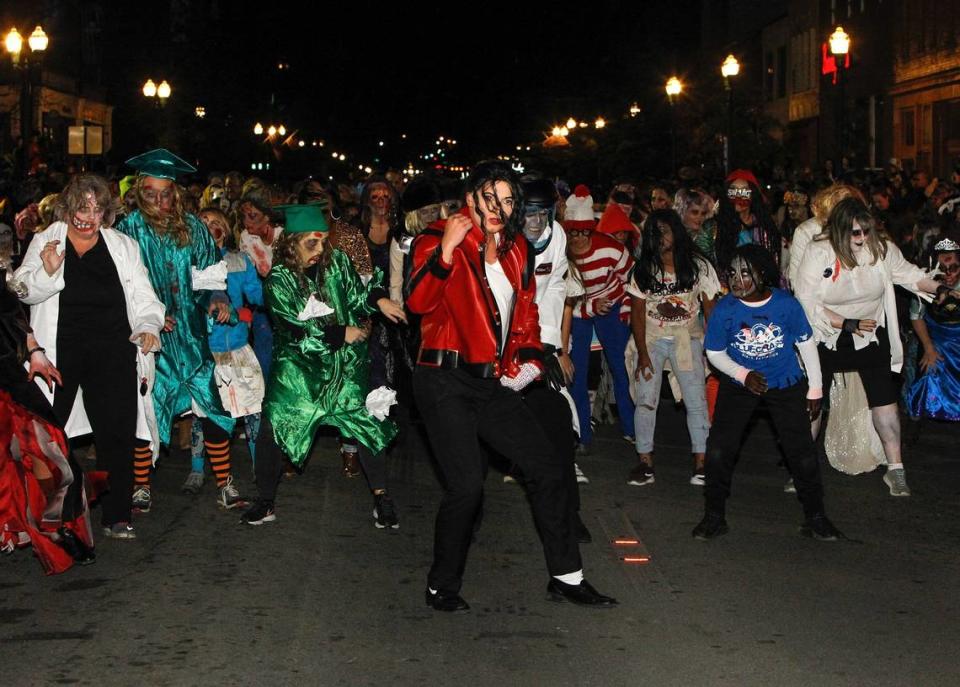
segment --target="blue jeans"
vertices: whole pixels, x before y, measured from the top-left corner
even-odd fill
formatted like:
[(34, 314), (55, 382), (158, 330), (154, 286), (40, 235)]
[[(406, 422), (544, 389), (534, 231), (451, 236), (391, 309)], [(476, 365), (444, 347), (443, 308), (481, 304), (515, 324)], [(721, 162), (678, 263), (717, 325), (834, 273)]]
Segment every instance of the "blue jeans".
[(571, 393), (576, 406), (580, 428), (580, 444), (589, 445), (592, 441), (591, 415), (588, 390), (588, 372), (592, 335), (595, 328), (613, 378), (614, 393), (621, 427), (625, 436), (634, 437), (634, 405), (629, 392), (629, 379), (625, 364), (624, 355), (630, 332), (629, 326), (619, 320), (619, 308), (614, 308), (606, 315), (585, 319), (573, 317), (571, 334), (572, 342), (571, 357), (575, 370)]
[(660, 338), (647, 348), (654, 373), (650, 381), (642, 377), (635, 382), (637, 403), (635, 415), (636, 435), (636, 449), (638, 453), (649, 453), (653, 451), (656, 419), (665, 362), (669, 359), (673, 373), (678, 380), (686, 409), (687, 423), (693, 453), (704, 453), (710, 428), (705, 393), (705, 374), (702, 341), (691, 338), (692, 371), (680, 371), (677, 359), (675, 340)]

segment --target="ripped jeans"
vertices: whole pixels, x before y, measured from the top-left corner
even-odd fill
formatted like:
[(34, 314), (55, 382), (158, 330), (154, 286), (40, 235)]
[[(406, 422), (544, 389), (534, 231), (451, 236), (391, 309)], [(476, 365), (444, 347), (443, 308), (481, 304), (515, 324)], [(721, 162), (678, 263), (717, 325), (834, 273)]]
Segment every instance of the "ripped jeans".
[[(638, 453), (649, 453), (653, 451), (657, 411), (665, 362), (669, 359), (672, 371), (679, 383), (686, 411), (688, 429), (693, 453), (705, 453), (710, 426), (705, 395), (705, 373), (702, 341), (693, 337), (690, 343), (693, 370), (681, 371), (677, 360), (676, 345), (674, 339), (660, 338), (647, 348), (654, 371), (653, 377), (648, 381), (641, 376), (639, 381), (634, 381), (636, 394), (635, 426), (636, 432), (636, 449)], [(632, 375), (634, 370), (627, 371)]]

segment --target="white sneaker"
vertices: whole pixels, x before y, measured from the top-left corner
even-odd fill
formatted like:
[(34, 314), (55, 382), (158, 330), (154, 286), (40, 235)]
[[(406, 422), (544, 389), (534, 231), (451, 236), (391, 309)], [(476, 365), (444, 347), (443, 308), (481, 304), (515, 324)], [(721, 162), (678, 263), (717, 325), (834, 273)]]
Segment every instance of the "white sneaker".
[(694, 486), (698, 486), (701, 487), (705, 486), (705, 474), (702, 468), (699, 470), (694, 472), (691, 476), (689, 483)]
[(887, 484), (891, 496), (900, 497), (907, 497), (912, 494), (906, 482), (904, 469), (900, 468), (901, 469), (887, 470), (883, 477), (883, 481)]
[(589, 484), (590, 481), (588, 477), (583, 473), (578, 464), (574, 463), (576, 479), (577, 483), (582, 484)]
[(796, 490), (793, 479), (792, 477), (788, 479), (783, 488), (784, 493), (796, 493)]
[(233, 482), (232, 474), (223, 486), (219, 489), (217, 501), (218, 505), (226, 509), (232, 509), (245, 503), (241, 497), (239, 491)]

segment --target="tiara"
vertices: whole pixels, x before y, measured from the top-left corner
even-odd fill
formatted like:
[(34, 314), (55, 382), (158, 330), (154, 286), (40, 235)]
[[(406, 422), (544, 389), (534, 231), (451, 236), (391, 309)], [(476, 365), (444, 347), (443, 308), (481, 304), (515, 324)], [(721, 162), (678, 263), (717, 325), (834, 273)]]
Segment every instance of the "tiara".
[(939, 252), (954, 251), (960, 251), (960, 245), (950, 238), (945, 238), (934, 245), (934, 250)]

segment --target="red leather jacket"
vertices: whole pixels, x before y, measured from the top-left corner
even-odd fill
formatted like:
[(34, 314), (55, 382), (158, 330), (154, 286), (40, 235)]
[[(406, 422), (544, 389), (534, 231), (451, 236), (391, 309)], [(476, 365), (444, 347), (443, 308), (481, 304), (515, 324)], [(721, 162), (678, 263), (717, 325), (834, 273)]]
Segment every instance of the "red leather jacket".
[[(503, 322), (486, 277), (484, 258), (484, 233), (475, 225), (454, 252), (452, 264), (444, 263), (441, 253), (441, 242), (445, 220), (439, 220), (415, 238), (412, 249), (412, 265), (406, 285), (406, 304), (411, 312), (422, 315), (421, 328), (422, 341), (417, 365), (463, 369), (477, 377), (515, 376), (523, 362), (533, 362), (542, 368), (543, 349), (541, 344), (538, 312), (535, 300), (535, 256), (522, 234), (500, 259), (501, 267), (515, 291), (514, 308), (509, 322)], [(502, 327), (508, 328), (502, 355), (497, 355)], [(460, 213), (470, 216), (465, 207)]]

